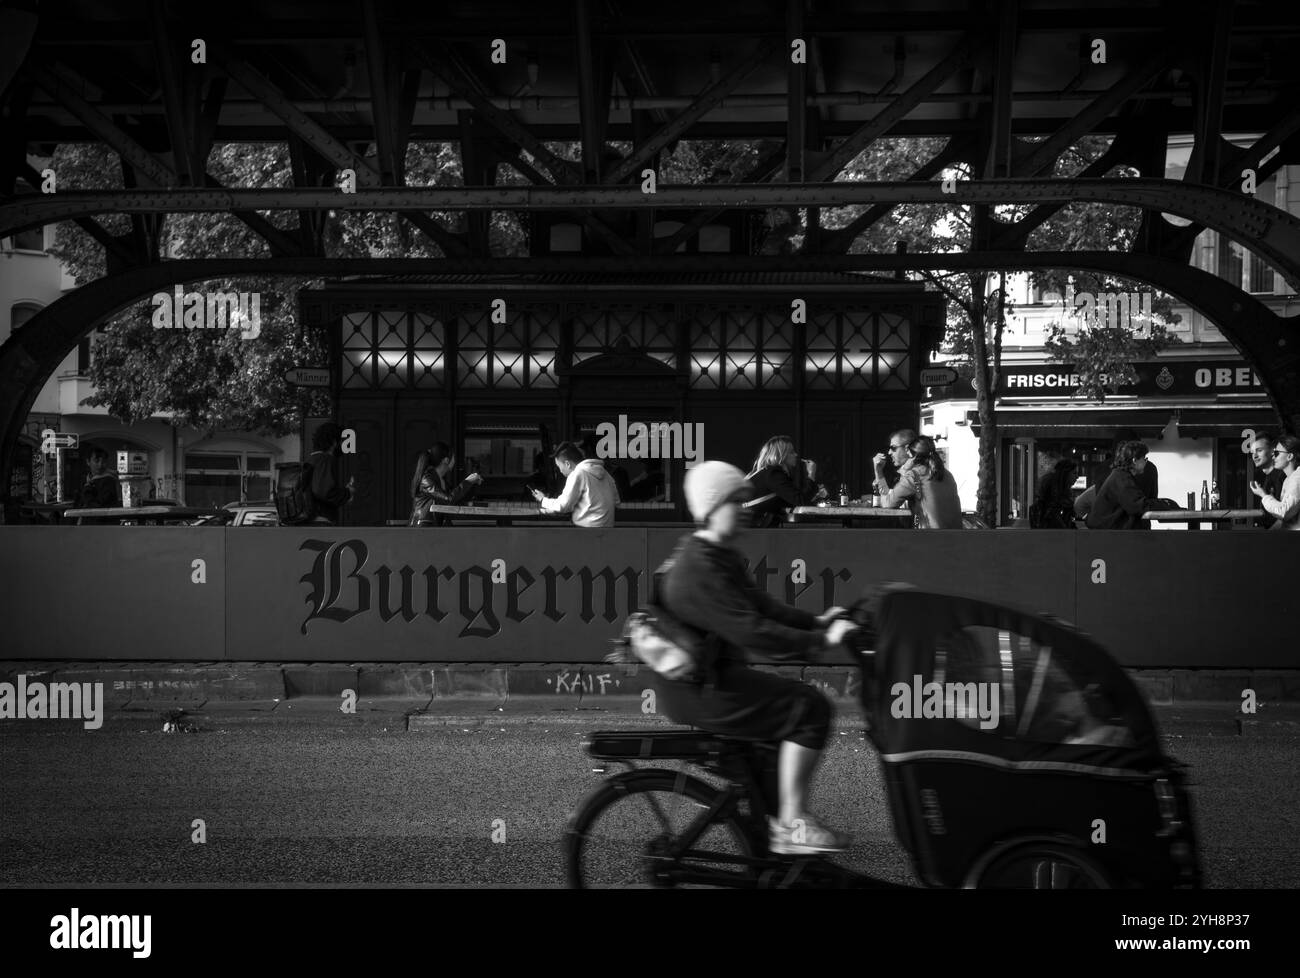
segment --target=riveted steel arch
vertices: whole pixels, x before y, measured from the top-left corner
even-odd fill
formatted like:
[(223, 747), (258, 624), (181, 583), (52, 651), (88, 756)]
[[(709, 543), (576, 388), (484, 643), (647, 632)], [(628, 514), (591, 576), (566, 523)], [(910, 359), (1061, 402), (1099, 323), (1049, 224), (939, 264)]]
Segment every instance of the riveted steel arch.
[(963, 180), (946, 185), (937, 181), (849, 182), (814, 184), (737, 184), (706, 186), (663, 186), (653, 195), (628, 186), (566, 187), (371, 188), (347, 194), (334, 189), (298, 188), (270, 190), (188, 189), (76, 192), (26, 197), (0, 205), (0, 237), (45, 224), (88, 216), (109, 210), (134, 214), (282, 210), (409, 211), (593, 209), (637, 209), (675, 207), (818, 207), (889, 203), (1030, 204), (1097, 202), (1132, 206), (1180, 215), (1225, 234), (1266, 259), (1300, 292), (1300, 220), (1273, 206), (1237, 192), (1176, 181), (1135, 179), (1051, 180)]

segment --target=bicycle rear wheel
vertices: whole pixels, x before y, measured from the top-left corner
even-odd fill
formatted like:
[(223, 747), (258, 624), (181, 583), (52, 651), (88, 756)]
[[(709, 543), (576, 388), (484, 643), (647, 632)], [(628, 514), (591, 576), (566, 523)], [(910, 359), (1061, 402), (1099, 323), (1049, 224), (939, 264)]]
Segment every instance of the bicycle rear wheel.
[(966, 888), (997, 889), (1112, 889), (1113, 884), (1104, 868), (1095, 860), (1082, 851), (1063, 844), (1044, 841), (1011, 845), (974, 872)]
[[(721, 792), (698, 779), (664, 770), (644, 770), (625, 773), (607, 780), (580, 805), (565, 833), (566, 878), (572, 888), (619, 888), (701, 886), (746, 887), (755, 885), (757, 874), (745, 861), (753, 857), (749, 840), (735, 816), (710, 822), (687, 851), (673, 857), (670, 852), (687, 829), (705, 813)], [(682, 879), (684, 872), (697, 877), (689, 882)]]

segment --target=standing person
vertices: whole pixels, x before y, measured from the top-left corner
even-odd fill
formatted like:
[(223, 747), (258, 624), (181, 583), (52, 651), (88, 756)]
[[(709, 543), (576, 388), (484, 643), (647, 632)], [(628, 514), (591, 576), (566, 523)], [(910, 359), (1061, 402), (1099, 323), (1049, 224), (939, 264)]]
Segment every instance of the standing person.
[(790, 436), (778, 435), (769, 438), (757, 455), (747, 479), (754, 492), (754, 497), (746, 504), (753, 526), (765, 528), (780, 526), (791, 508), (801, 505), (809, 505), (827, 496), (827, 490), (816, 482), (817, 464), (811, 460), (803, 460), (801, 477), (800, 457)]
[[(890, 437), (887, 453), (880, 453), (874, 456), (873, 461), (875, 477), (873, 487), (876, 493), (883, 497), (887, 496), (892, 489), (898, 482), (902, 468), (908, 461), (907, 449), (918, 437), (916, 431), (909, 428), (895, 430)], [(888, 477), (890, 467), (894, 473), (893, 478)]]
[(1121, 444), (1116, 451), (1110, 474), (1097, 492), (1086, 522), (1088, 529), (1141, 529), (1145, 526), (1141, 514), (1151, 509), (1155, 501), (1144, 494), (1137, 480), (1146, 464), (1147, 447), (1140, 441), (1129, 441)]
[[(1276, 443), (1272, 435), (1260, 433), (1255, 439), (1252, 446), (1252, 458), (1255, 469), (1251, 488), (1253, 493), (1255, 484), (1259, 485), (1265, 495), (1271, 495), (1280, 500), (1286, 475), (1282, 470), (1274, 465), (1273, 451)], [(1266, 529), (1271, 529), (1277, 521), (1276, 517), (1266, 511), (1257, 519), (1257, 525)], [(1262, 498), (1261, 493), (1255, 493), (1256, 496)]]
[(566, 480), (559, 497), (548, 498), (538, 489), (533, 489), (532, 494), (544, 513), (571, 513), (574, 526), (593, 528), (613, 527), (615, 523), (615, 509), (620, 499), (613, 477), (607, 472), (599, 459), (586, 459), (581, 449), (572, 442), (562, 442), (555, 450), (553, 457), (557, 467)]
[(1035, 501), (1029, 513), (1031, 528), (1060, 529), (1075, 529), (1074, 506), (1071, 489), (1076, 479), (1078, 465), (1072, 458), (1062, 458), (1039, 480)]
[(1258, 485), (1252, 485), (1252, 490), (1261, 500), (1261, 504), (1268, 513), (1278, 519), (1271, 530), (1300, 530), (1300, 438), (1290, 435), (1283, 435), (1277, 439), (1272, 454), (1275, 469), (1279, 469), (1286, 474), (1279, 496), (1271, 495)]
[(472, 496), (484, 480), (482, 475), (474, 471), (452, 489), (449, 484), (455, 465), (455, 458), (448, 443), (438, 441), (420, 455), (411, 485), (413, 505), (409, 526), (436, 526), (445, 524), (446, 519), (429, 511), (432, 505), (456, 505)]
[(960, 500), (954, 477), (947, 471), (932, 438), (918, 435), (906, 448), (908, 459), (901, 467), (899, 482), (886, 494), (882, 504), (884, 508), (897, 508), (906, 500), (913, 514), (915, 527), (919, 529), (963, 529), (963, 524)]
[(653, 576), (654, 601), (681, 623), (709, 636), (699, 644), (706, 656), (695, 679), (673, 681), (657, 675), (658, 703), (675, 722), (691, 724), (707, 731), (762, 742), (780, 742), (777, 771), (779, 802), (777, 817), (768, 821), (771, 851), (785, 855), (844, 850), (850, 838), (825, 826), (808, 812), (807, 798), (810, 782), (828, 738), (834, 708), (821, 692), (802, 681), (748, 668), (748, 653), (779, 661), (805, 660), (818, 650), (836, 648), (853, 625), (838, 617), (844, 609), (831, 608), (820, 617), (777, 601), (756, 584), (736, 543), (749, 519), (742, 504), (755, 490), (738, 468), (720, 461), (708, 461), (691, 468), (685, 476), (684, 495), (698, 529), (681, 540), (675, 553)]
[(317, 524), (340, 525), (340, 509), (352, 500), (355, 492), (355, 478), (350, 478), (346, 486), (339, 486), (338, 465), (338, 453), (341, 446), (342, 432), (340, 426), (333, 422), (325, 422), (313, 434), (313, 450), (308, 459), (312, 467), (311, 490), (316, 506), (316, 516), (312, 522)]
[(95, 447), (90, 450), (88, 461), (88, 471), (85, 482), (78, 491), (75, 500), (76, 508), (110, 508), (122, 506), (122, 495), (118, 474), (108, 468), (108, 454), (103, 448)]

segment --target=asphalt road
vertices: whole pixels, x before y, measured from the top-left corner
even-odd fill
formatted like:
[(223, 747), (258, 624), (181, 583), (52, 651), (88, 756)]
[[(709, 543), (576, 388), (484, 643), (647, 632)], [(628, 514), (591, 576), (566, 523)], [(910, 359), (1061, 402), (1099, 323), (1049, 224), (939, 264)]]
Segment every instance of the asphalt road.
[[(164, 734), (153, 720), (111, 722), (98, 732), (42, 721), (0, 723), (0, 881), (8, 885), (145, 884), (562, 885), (559, 839), (571, 809), (601, 779), (579, 747), (587, 727), (569, 723), (410, 732), (368, 717), (207, 722), (197, 734)], [(1207, 887), (1300, 887), (1300, 794), (1296, 779), (1297, 738), (1192, 733), (1170, 737), (1170, 751), (1191, 766)], [(829, 823), (854, 832), (857, 842), (842, 862), (893, 882), (914, 883), (905, 855), (894, 839), (874, 753), (857, 732), (837, 732), (815, 787), (814, 806)], [(204, 820), (206, 843), (193, 842), (195, 819)]]

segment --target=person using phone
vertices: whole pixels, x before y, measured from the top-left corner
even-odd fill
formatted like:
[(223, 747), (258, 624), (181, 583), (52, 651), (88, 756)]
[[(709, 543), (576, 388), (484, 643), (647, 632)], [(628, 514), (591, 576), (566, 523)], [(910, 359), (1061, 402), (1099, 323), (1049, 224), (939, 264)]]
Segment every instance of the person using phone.
[(614, 526), (615, 511), (620, 499), (613, 477), (607, 472), (599, 459), (587, 459), (580, 447), (571, 442), (562, 442), (555, 450), (553, 456), (556, 466), (565, 479), (565, 486), (558, 497), (550, 498), (535, 487), (530, 487), (530, 491), (543, 513), (569, 513), (575, 526), (601, 528)]
[(411, 487), (413, 506), (409, 526), (431, 526), (444, 525), (446, 519), (430, 511), (433, 505), (456, 505), (471, 498), (484, 480), (478, 472), (473, 472), (452, 488), (451, 479), (456, 460), (449, 445), (444, 442), (435, 442), (429, 449), (420, 455)]
[(768, 439), (756, 457), (753, 467), (746, 478), (754, 491), (754, 498), (745, 504), (754, 527), (765, 528), (779, 526), (785, 521), (788, 511), (795, 506), (809, 505), (827, 497), (827, 490), (816, 481), (817, 467), (814, 461), (800, 458), (792, 438), (787, 435), (779, 435)]

